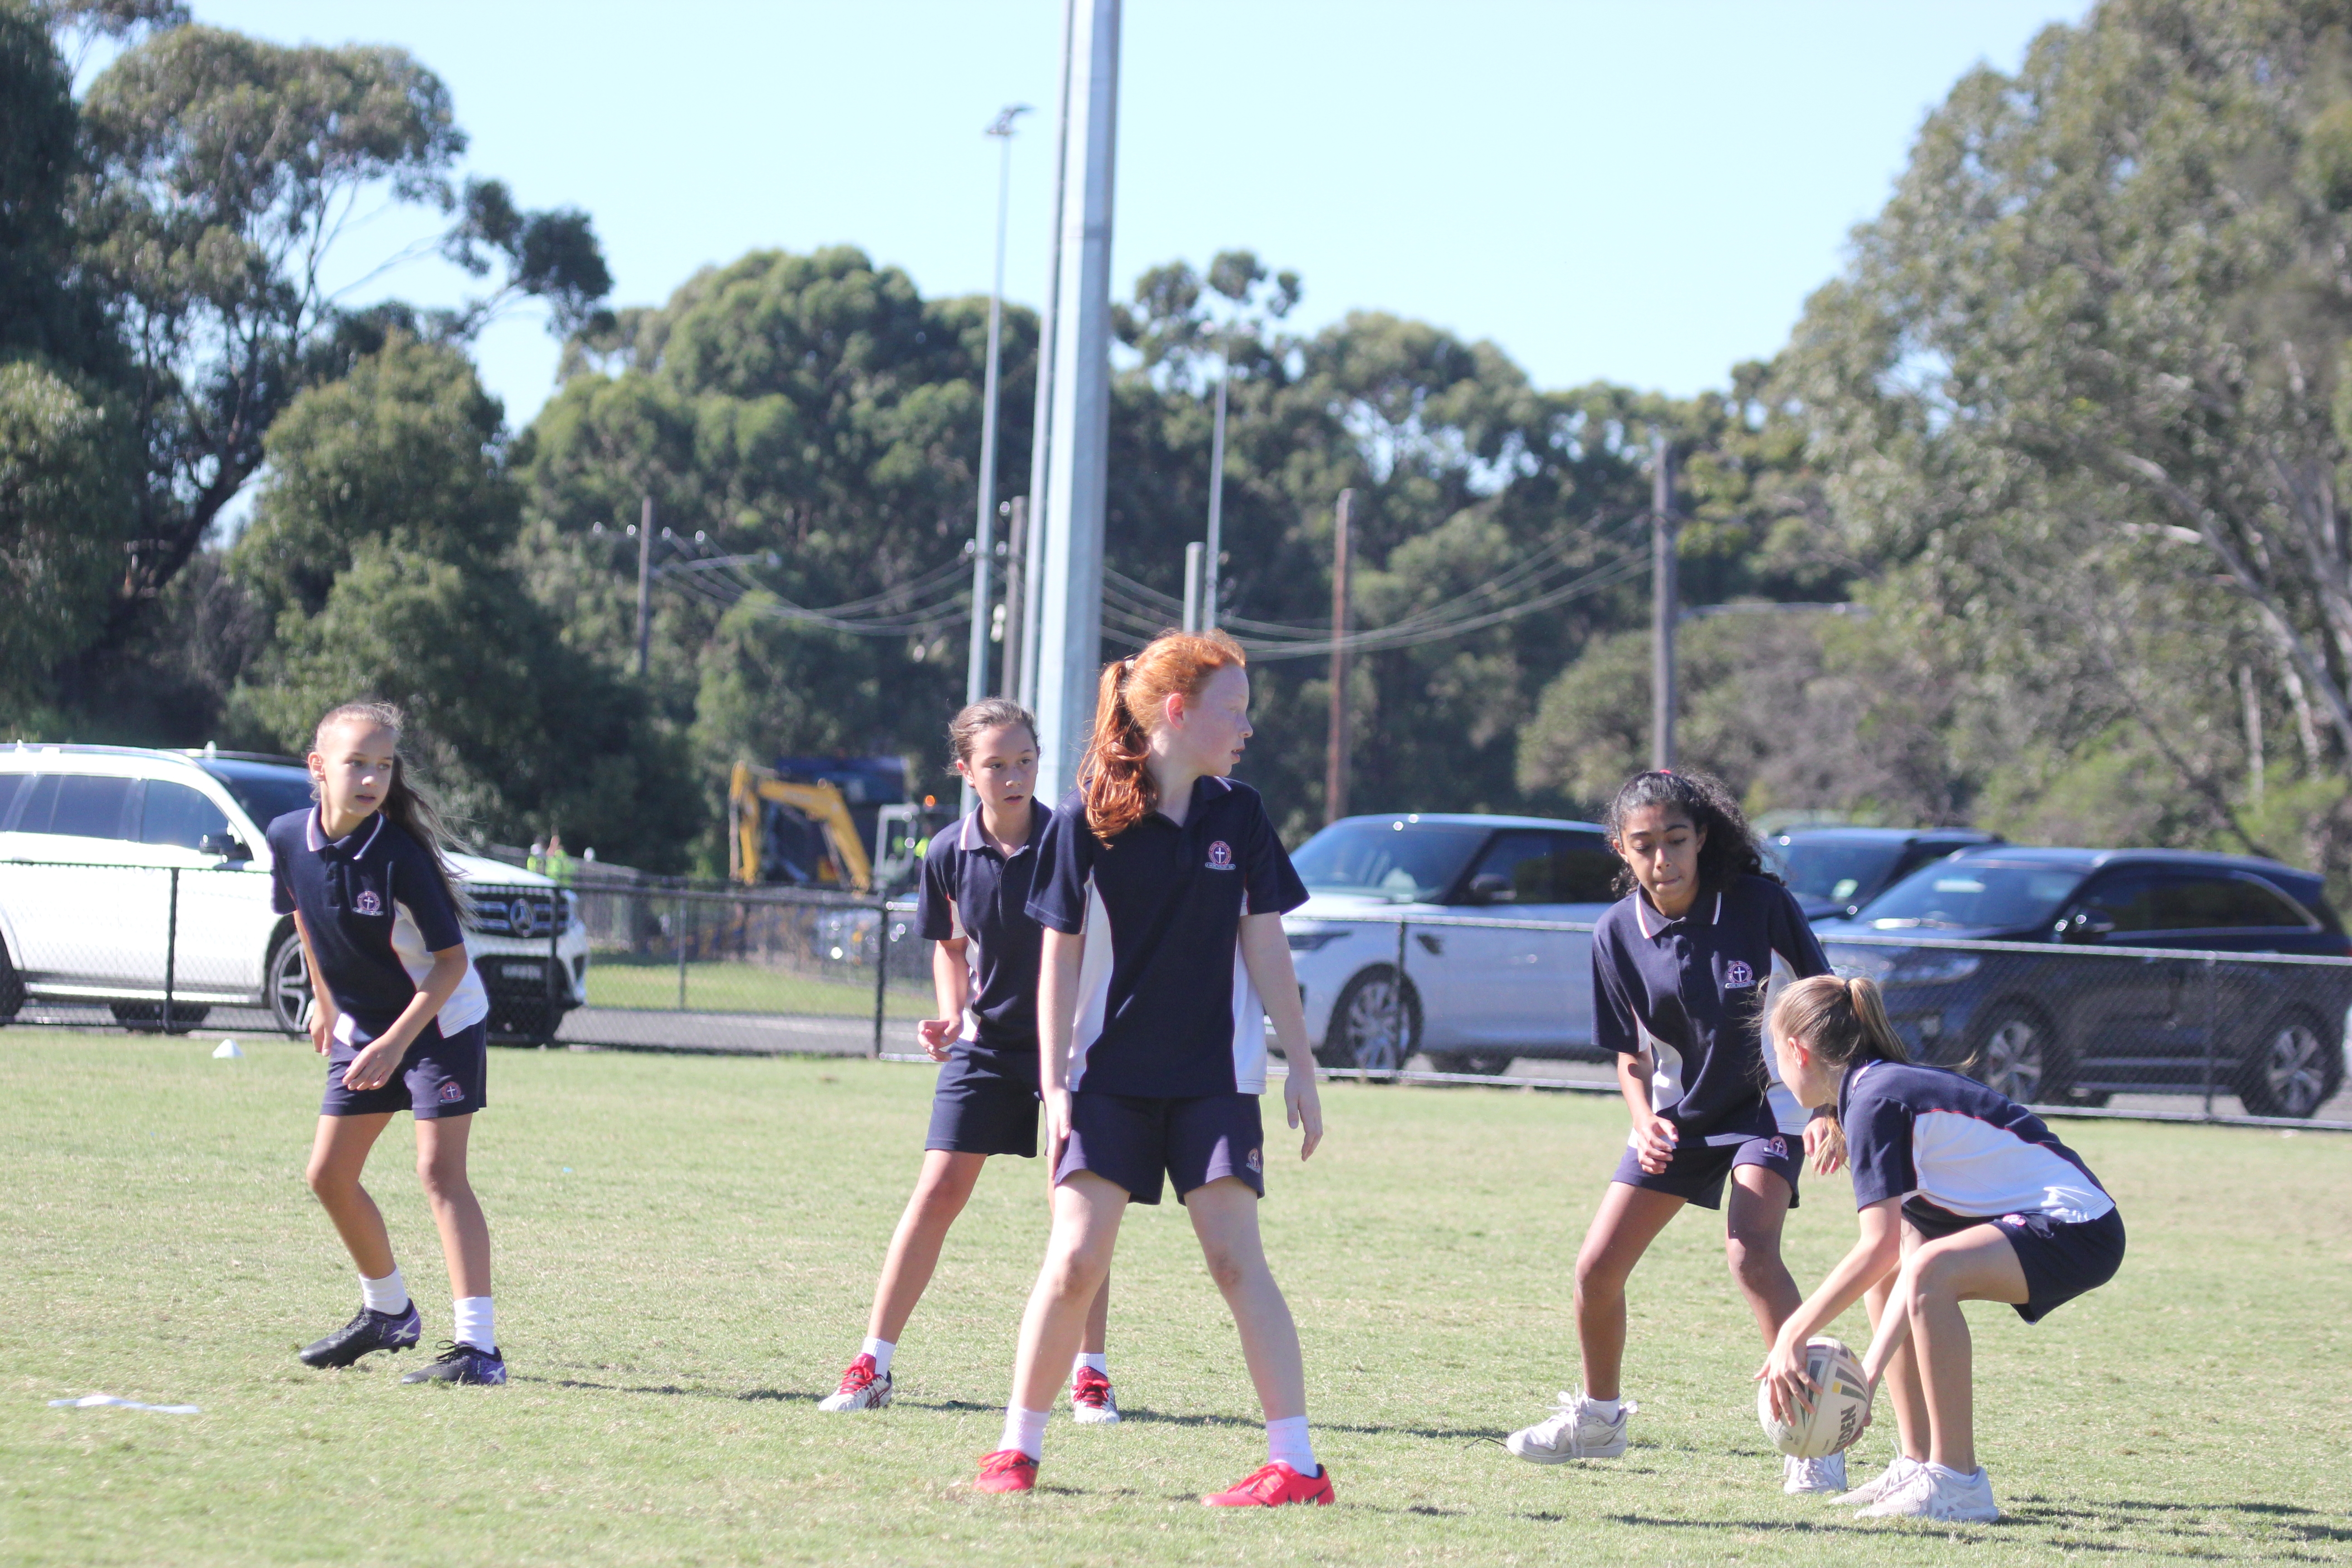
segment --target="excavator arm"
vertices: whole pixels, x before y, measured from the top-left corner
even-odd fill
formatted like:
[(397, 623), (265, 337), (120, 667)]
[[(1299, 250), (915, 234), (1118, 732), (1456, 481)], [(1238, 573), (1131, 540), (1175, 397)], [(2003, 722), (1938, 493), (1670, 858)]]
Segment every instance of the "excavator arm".
[(829, 852), (826, 864), (819, 868), (820, 882), (830, 877), (844, 891), (870, 892), (874, 884), (872, 866), (840, 788), (828, 782), (803, 783), (781, 779), (774, 772), (738, 761), (730, 777), (730, 879), (756, 885), (763, 864), (764, 803), (775, 803), (792, 807), (822, 829)]

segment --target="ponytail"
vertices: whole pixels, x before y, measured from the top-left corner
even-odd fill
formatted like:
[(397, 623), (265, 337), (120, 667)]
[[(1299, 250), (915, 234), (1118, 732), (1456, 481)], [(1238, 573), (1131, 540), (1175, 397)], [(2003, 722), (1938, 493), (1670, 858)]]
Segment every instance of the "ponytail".
[[(447, 860), (447, 833), (433, 799), (411, 781), (405, 761), (395, 752), (392, 778), (378, 811), (425, 849), (446, 894), (462, 920), (471, 921), (472, 902), (460, 889), (458, 877)], [(324, 715), (315, 728), (312, 749), (322, 752), (327, 731), (339, 723), (356, 721), (392, 731), (396, 745), (404, 727), (404, 717), (397, 705), (378, 701), (354, 701), (340, 705)], [(313, 796), (319, 799), (319, 789), (314, 781)]]
[(1214, 630), (1202, 634), (1163, 632), (1140, 652), (1106, 666), (1099, 678), (1094, 722), (1078, 773), (1088, 827), (1104, 843), (1133, 826), (1159, 805), (1158, 788), (1148, 769), (1150, 731), (1170, 695), (1193, 700), (1220, 669), (1246, 666), (1244, 650), (1229, 634)]
[(1908, 1063), (1909, 1052), (1887, 1018), (1879, 985), (1868, 977), (1843, 979), (1834, 975), (1817, 975), (1789, 984), (1771, 1005), (1770, 1032), (1776, 1038), (1801, 1038), (1817, 1058), (1831, 1066), (1848, 1067), (1872, 1059)]

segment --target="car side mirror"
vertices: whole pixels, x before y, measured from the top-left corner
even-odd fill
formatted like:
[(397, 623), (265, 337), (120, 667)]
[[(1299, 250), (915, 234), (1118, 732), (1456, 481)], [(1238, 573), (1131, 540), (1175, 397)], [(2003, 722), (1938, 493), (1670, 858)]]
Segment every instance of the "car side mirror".
[(249, 860), (253, 858), (250, 850), (235, 834), (207, 834), (201, 838), (197, 849), (199, 854), (220, 857), (231, 860)]
[(2059, 922), (2057, 932), (2060, 941), (2071, 943), (2095, 943), (2104, 940), (2116, 929), (2114, 921), (2085, 911), (2077, 911), (2074, 915)]
[(1466, 890), (1469, 903), (1486, 904), (1510, 900), (1514, 892), (1514, 884), (1511, 878), (1500, 873), (1483, 873), (1473, 877)]

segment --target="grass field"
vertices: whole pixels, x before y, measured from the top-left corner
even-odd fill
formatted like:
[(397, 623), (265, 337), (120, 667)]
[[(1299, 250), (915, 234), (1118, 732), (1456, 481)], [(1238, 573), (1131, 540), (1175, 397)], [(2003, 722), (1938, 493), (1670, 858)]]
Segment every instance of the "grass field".
[[(686, 963), (685, 1011), (871, 1017), (874, 1007), (874, 984), (870, 970), (861, 978), (836, 980), (798, 974), (746, 962), (696, 961)], [(673, 961), (646, 960), (600, 953), (593, 956), (586, 974), (589, 1006), (675, 1011), (680, 1007), (679, 966)], [(897, 975), (885, 992), (887, 1018), (914, 1019), (929, 1016), (933, 1001), (927, 967), (919, 975)]]
[[(402, 1387), (413, 1354), (329, 1374), (306, 1372), (290, 1352), (353, 1310), (352, 1271), (300, 1181), (320, 1069), (294, 1043), (260, 1040), (241, 1063), (209, 1060), (210, 1041), (0, 1033), (0, 1323), (10, 1394), (0, 1402), (0, 1562), (52, 1563), (1461, 1563), (2352, 1562), (2352, 1137), (2090, 1122), (2064, 1130), (2119, 1196), (2133, 1238), (2121, 1279), (2030, 1331), (2005, 1309), (1976, 1308), (1980, 1447), (2010, 1520), (1988, 1528), (1856, 1523), (1814, 1499), (1785, 1499), (1751, 1410), (1755, 1332), (1722, 1268), (1719, 1222), (1695, 1211), (1668, 1230), (1637, 1278), (1627, 1391), (1643, 1404), (1624, 1459), (1541, 1469), (1494, 1445), (1574, 1378), (1568, 1262), (1622, 1132), (1609, 1101), (1506, 1091), (1328, 1088), (1329, 1142), (1310, 1164), (1269, 1159), (1268, 1246), (1302, 1323), (1318, 1440), (1340, 1497), (1334, 1510), (1213, 1514), (1193, 1499), (1256, 1466), (1262, 1441), (1233, 1334), (1177, 1205), (1132, 1211), (1117, 1270), (1111, 1363), (1129, 1420), (1115, 1429), (1053, 1426), (1039, 1493), (976, 1498), (962, 1485), (996, 1436), (1020, 1304), (1042, 1247), (1041, 1181), (1034, 1163), (995, 1163), (900, 1349), (898, 1404), (876, 1416), (824, 1417), (814, 1409), (861, 1334), (871, 1277), (917, 1161), (931, 1074), (888, 1064), (496, 1052), (475, 1167), (497, 1239), (501, 1335), (516, 1381), (496, 1390)], [(373, 1176), (433, 1339), (448, 1332), (447, 1293), (397, 1121)], [(1791, 1262), (1811, 1283), (1853, 1234), (1843, 1180), (1830, 1180), (1791, 1220)], [(47, 1406), (92, 1391), (204, 1408), (194, 1416)]]

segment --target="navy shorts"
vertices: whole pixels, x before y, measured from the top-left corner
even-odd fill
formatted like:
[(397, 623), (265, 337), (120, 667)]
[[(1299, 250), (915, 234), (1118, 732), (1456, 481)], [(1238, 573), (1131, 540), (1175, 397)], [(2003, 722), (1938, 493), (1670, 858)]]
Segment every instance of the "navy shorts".
[(1803, 1156), (1801, 1136), (1778, 1134), (1741, 1136), (1734, 1133), (1717, 1133), (1719, 1142), (1685, 1130), (1665, 1171), (1654, 1174), (1642, 1170), (1636, 1151), (1629, 1144), (1611, 1179), (1615, 1183), (1677, 1196), (1710, 1211), (1721, 1207), (1723, 1188), (1733, 1169), (1745, 1165), (1759, 1166), (1782, 1177), (1790, 1186), (1791, 1209), (1798, 1206), (1798, 1193)]
[(1040, 1106), (1039, 1057), (1035, 1049), (997, 1049), (973, 1043), (961, 1043), (940, 1067), (925, 1149), (988, 1155), (1007, 1154), (1034, 1158)]
[(2010, 1242), (2028, 1285), (2028, 1300), (2014, 1305), (2018, 1314), (2029, 1323), (2037, 1321), (2061, 1305), (2111, 1280), (2118, 1271), (2126, 1250), (2126, 1232), (2117, 1209), (2094, 1220), (2071, 1222), (2039, 1213), (1970, 1217), (1958, 1215), (1915, 1196), (1902, 1205), (1904, 1221), (1931, 1240), (1978, 1226), (1991, 1225)]
[(1135, 1202), (1154, 1205), (1160, 1201), (1163, 1173), (1181, 1203), (1190, 1192), (1221, 1177), (1236, 1177), (1264, 1197), (1262, 1132), (1258, 1097), (1241, 1093), (1192, 1098), (1130, 1097), (1081, 1090), (1072, 1093), (1072, 1132), (1055, 1174), (1057, 1184), (1078, 1171), (1089, 1171), (1127, 1190)]
[(398, 1070), (381, 1088), (363, 1091), (344, 1089), (342, 1073), (360, 1049), (337, 1040), (331, 1056), (321, 1116), (349, 1116), (411, 1110), (417, 1120), (468, 1115), (486, 1108), (487, 1022), (478, 1022), (448, 1037), (441, 1034), (437, 1022), (429, 1024), (412, 1044)]

